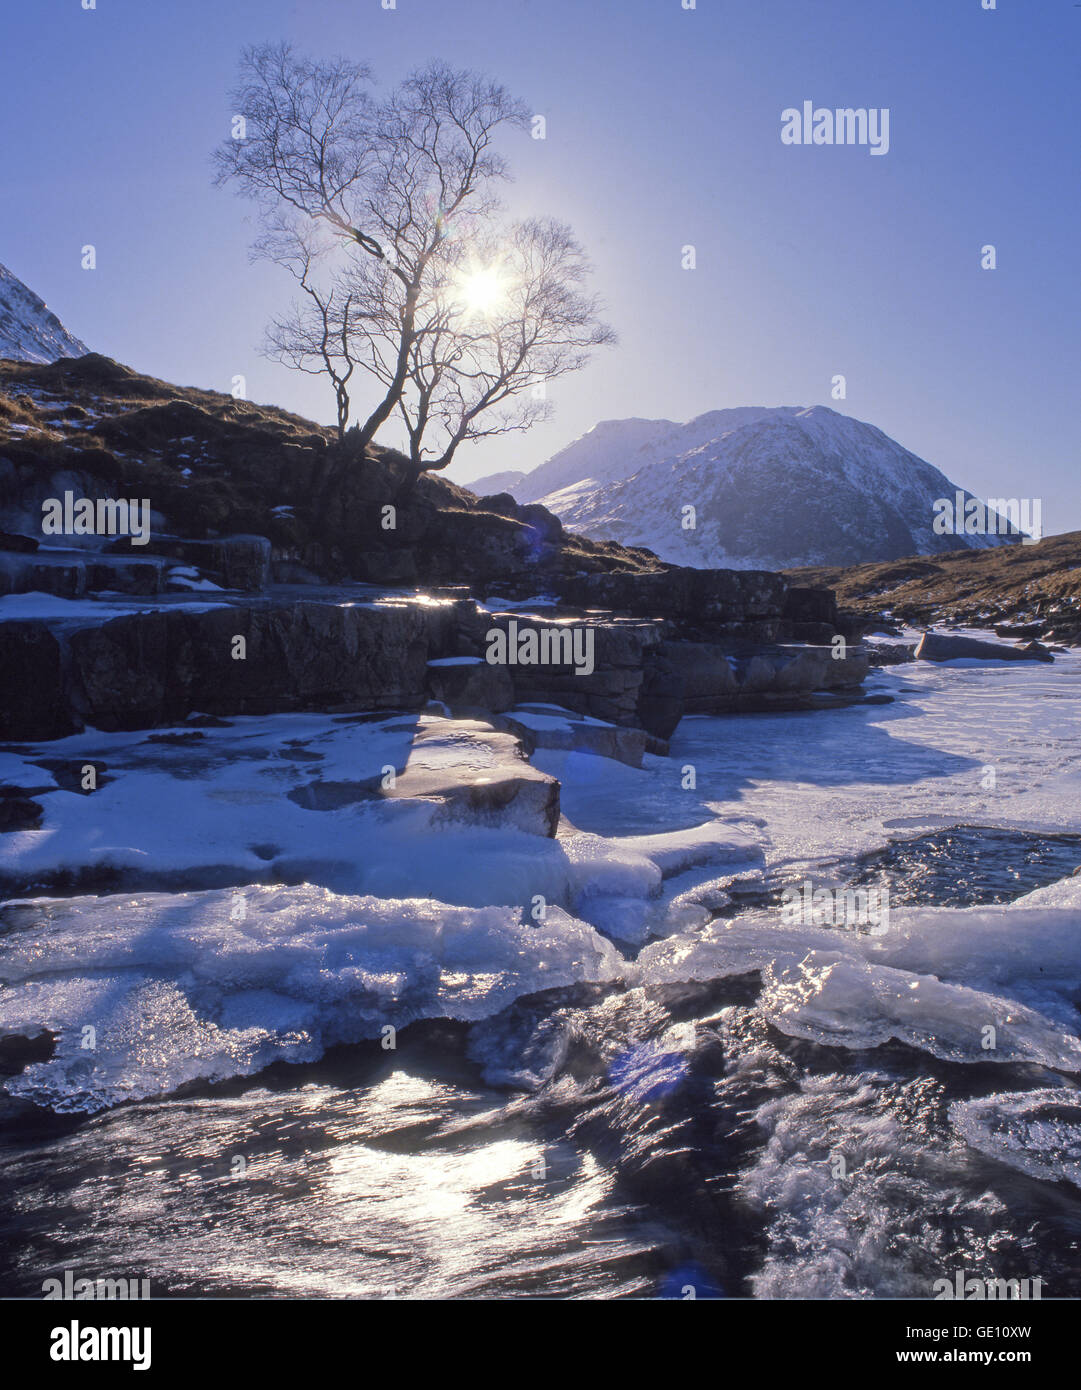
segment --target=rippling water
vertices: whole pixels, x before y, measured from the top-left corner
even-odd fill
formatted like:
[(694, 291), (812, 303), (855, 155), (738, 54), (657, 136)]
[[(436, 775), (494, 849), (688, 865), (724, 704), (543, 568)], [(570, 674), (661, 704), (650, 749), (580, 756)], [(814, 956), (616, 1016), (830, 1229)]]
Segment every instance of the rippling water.
[[(43, 1279), (68, 1267), (93, 1277), (150, 1277), (153, 1296), (544, 1297), (681, 1296), (689, 1285), (701, 1296), (926, 1296), (945, 1266), (998, 1277), (1027, 1277), (1036, 1265), (1059, 1297), (1080, 1293), (1081, 1194), (1015, 1173), (967, 1148), (945, 1122), (948, 1102), (995, 1086), (1031, 1084), (1030, 1068), (951, 1067), (895, 1046), (861, 1056), (795, 1042), (769, 1028), (749, 1005), (751, 980), (648, 996), (644, 991), (584, 991), (524, 1001), (485, 1025), (415, 1025), (390, 1055), (373, 1045), (337, 1050), (313, 1068), (277, 1067), (253, 1083), (194, 1089), (183, 1097), (122, 1108), (81, 1123), (46, 1122), (5, 1138), (2, 1161), (4, 1189), (17, 1195), (3, 1223), (4, 1287), (10, 1293), (35, 1297)], [(545, 1079), (529, 1094), (485, 1082), (492, 1070), (527, 1065)], [(852, 1180), (833, 1181), (830, 1158), (843, 1150)]]

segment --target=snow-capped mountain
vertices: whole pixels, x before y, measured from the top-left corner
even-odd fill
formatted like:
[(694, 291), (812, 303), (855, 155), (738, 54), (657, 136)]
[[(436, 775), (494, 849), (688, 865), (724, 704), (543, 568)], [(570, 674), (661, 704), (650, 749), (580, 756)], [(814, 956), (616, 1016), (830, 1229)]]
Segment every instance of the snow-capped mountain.
[(520, 501), (539, 500), (573, 529), (596, 538), (647, 547), (667, 561), (695, 566), (770, 569), (819, 564), (847, 564), (969, 547), (982, 548), (1007, 542), (1009, 536), (937, 534), (932, 528), (936, 499), (972, 496), (875, 427), (823, 406), (762, 408), (749, 407), (709, 412), (684, 425), (638, 419), (603, 422), (508, 490)]
[(492, 496), (502, 493), (512, 492), (528, 475), (520, 470), (507, 470), (487, 475), (479, 479), (461, 485), (481, 496)]
[(0, 358), (40, 363), (50, 363), (64, 357), (79, 357), (87, 354), (89, 350), (82, 342), (71, 335), (57, 317), (47, 307), (44, 301), (4, 266), (0, 264)]

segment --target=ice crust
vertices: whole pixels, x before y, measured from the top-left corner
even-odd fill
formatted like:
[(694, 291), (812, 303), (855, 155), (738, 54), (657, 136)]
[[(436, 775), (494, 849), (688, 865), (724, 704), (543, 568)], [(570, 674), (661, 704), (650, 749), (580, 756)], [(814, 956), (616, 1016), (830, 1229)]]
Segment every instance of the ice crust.
[(430, 1017), (475, 1020), (497, 1013), (521, 995), (580, 982), (617, 978), (623, 962), (609, 941), (556, 907), (539, 923), (511, 907), (461, 908), (426, 900), (386, 901), (371, 897), (346, 897), (309, 885), (179, 894), (25, 901), (0, 908), (0, 1034), (53, 1033), (56, 1054), (8, 1080), (7, 1092), (60, 1111), (96, 1111), (125, 1100), (168, 1092), (185, 1082), (252, 1074), (276, 1060), (310, 1061), (332, 1045), (382, 1037), (382, 1030)]
[(1028, 906), (1028, 897), (1009, 905), (991, 908), (893, 910), (889, 931), (882, 936), (748, 920), (712, 924), (695, 937), (679, 936), (646, 945), (637, 960), (645, 983), (711, 979), (761, 970), (764, 988), (759, 1004), (772, 1024), (792, 1037), (859, 1050), (876, 1047), (892, 1038), (956, 1063), (1032, 1061), (1067, 1073), (1081, 1072), (1081, 1052), (1075, 1003), (1081, 979), (1081, 931), (1076, 910)]
[(1063, 1087), (1017, 1093), (1001, 1093), (975, 1100), (953, 1103), (949, 1112), (951, 1123), (972, 1147), (1033, 1177), (1054, 1181), (1066, 1180), (1081, 1188), (1081, 1092)]

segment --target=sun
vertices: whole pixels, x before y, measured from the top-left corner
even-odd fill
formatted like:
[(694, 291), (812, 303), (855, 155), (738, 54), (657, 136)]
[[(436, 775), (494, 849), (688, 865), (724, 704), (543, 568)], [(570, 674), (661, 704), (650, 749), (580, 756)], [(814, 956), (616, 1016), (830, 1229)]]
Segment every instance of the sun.
[(474, 267), (462, 274), (458, 282), (457, 293), (460, 304), (465, 313), (471, 316), (491, 317), (506, 300), (508, 291), (506, 282), (498, 267)]

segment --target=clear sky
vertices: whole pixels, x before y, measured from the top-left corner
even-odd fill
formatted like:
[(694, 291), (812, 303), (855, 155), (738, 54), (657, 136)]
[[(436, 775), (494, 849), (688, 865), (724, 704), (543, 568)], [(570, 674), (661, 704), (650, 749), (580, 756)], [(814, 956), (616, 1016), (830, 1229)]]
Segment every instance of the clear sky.
[[(548, 120), (546, 141), (517, 136), (505, 148), (517, 175), (507, 195), (512, 212), (556, 215), (572, 224), (590, 251), (620, 346), (554, 391), (555, 419), (529, 434), (463, 449), (451, 473), (463, 481), (501, 468), (531, 468), (602, 419), (637, 415), (682, 420), (722, 406), (826, 403), (875, 424), (978, 494), (1042, 497), (1045, 532), (1081, 528), (1079, 72), (1081, 5), (1069, 0), (947, 0), (696, 0), (529, 0), (355, 0), (101, 0), (89, 11), (78, 0), (3, 1), (4, 82), (0, 85), (0, 260), (34, 289), (89, 346), (166, 380), (224, 390), (242, 373), (250, 395), (329, 422), (334, 410), (329, 388), (264, 361), (257, 352), (266, 320), (292, 292), (284, 271), (248, 262), (252, 207), (211, 184), (210, 151), (229, 131), (228, 92), (243, 45), (285, 38), (316, 55), (344, 54), (369, 64), (385, 86), (434, 56), (496, 76)], [(781, 111), (803, 104), (890, 109), (890, 152), (880, 157), (863, 148), (782, 145)], [(97, 246), (97, 270), (81, 269), (80, 248)], [(983, 245), (996, 246), (998, 269), (980, 269)], [(681, 270), (681, 247), (695, 245), (697, 269)], [(844, 402), (829, 396), (836, 373), (848, 379)]]

